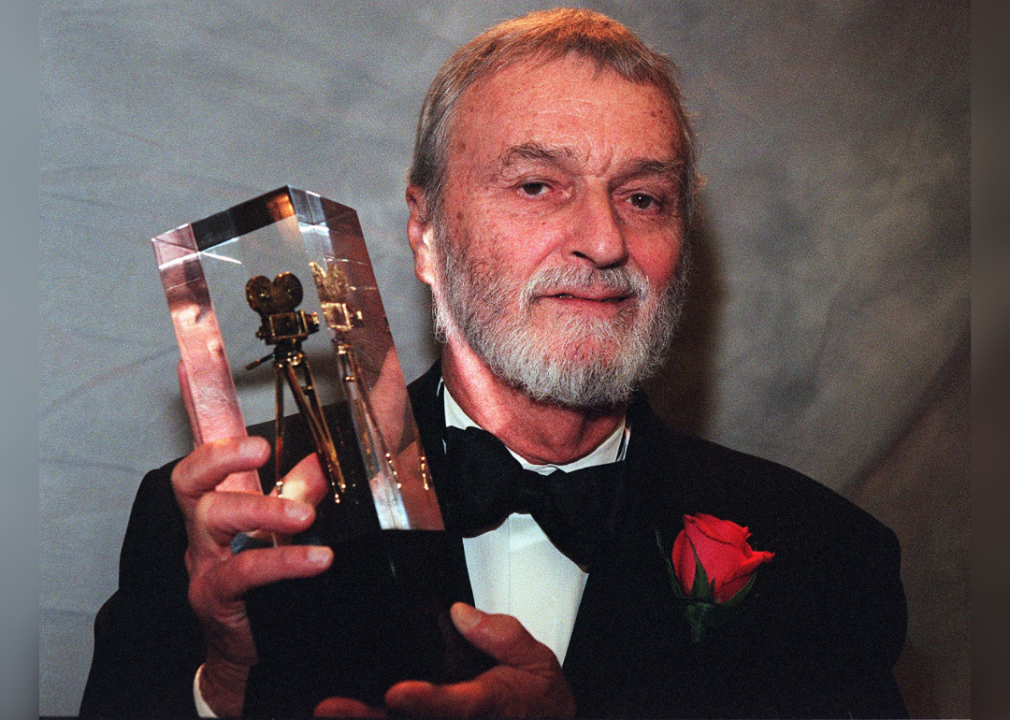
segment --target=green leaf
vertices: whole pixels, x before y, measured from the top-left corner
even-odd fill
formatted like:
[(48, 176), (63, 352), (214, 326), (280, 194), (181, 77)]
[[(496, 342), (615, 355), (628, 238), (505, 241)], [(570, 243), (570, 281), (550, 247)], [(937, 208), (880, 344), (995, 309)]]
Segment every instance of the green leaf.
[(705, 569), (699, 559), (693, 544), (691, 542), (692, 552), (696, 561), (695, 572), (695, 578), (692, 586), (691, 597), (696, 600), (709, 603), (714, 602), (713, 586), (709, 583)]
[(657, 544), (658, 547), (662, 556), (667, 557), (669, 553), (667, 553), (663, 542), (661, 533), (658, 527), (654, 529), (654, 533)]
[(681, 587), (672, 562), (672, 552), (667, 554), (660, 531), (657, 527), (654, 532), (659, 550), (662, 557), (664, 558), (673, 592), (678, 599), (688, 599)]

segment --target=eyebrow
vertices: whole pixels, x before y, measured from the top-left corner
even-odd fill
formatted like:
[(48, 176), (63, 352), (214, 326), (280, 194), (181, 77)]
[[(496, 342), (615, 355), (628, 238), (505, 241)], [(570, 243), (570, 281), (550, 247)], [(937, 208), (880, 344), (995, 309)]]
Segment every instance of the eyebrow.
[(499, 172), (506, 170), (521, 161), (535, 161), (561, 165), (573, 160), (577, 159), (575, 152), (569, 148), (563, 147), (549, 147), (536, 142), (530, 141), (511, 147), (504, 152), (496, 165)]
[(679, 180), (683, 171), (684, 165), (683, 160), (640, 160), (633, 163), (622, 175), (627, 178), (642, 176), (664, 176)]
[[(496, 165), (497, 172), (501, 173), (518, 163), (524, 161), (544, 162), (556, 165), (563, 165), (578, 159), (577, 154), (569, 147), (551, 147), (530, 141), (511, 147), (503, 153)], [(645, 176), (663, 176), (679, 181), (684, 167), (683, 161), (679, 159), (673, 160), (641, 159), (634, 162), (620, 175), (625, 178)]]

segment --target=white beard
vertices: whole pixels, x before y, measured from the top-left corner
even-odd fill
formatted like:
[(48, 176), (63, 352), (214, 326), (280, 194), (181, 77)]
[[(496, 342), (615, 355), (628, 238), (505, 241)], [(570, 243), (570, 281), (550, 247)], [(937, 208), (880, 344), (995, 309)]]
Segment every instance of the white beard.
[[(536, 400), (579, 409), (598, 409), (627, 402), (642, 382), (659, 366), (677, 324), (683, 303), (685, 286), (681, 271), (666, 288), (655, 290), (640, 271), (626, 266), (604, 269), (572, 265), (541, 269), (520, 289), (510, 277), (505, 263), (474, 262), (444, 231), (440, 222), (435, 222), (436, 286), (433, 291), (435, 332), (443, 343), (454, 336), (466, 343), (497, 377)], [(560, 288), (568, 290), (610, 290), (631, 297), (616, 318), (607, 319), (570, 315), (539, 323), (535, 322), (537, 296), (541, 290)]]

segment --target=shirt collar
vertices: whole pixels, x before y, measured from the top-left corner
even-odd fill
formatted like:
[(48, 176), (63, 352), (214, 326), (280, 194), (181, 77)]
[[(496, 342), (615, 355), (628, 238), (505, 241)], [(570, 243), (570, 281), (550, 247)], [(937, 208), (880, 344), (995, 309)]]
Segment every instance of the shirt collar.
[[(630, 436), (630, 429), (624, 416), (614, 431), (595, 449), (581, 458), (566, 464), (532, 464), (506, 447), (512, 455), (526, 470), (530, 470), (543, 474), (548, 474), (558, 469), (568, 472), (594, 466), (622, 461), (625, 457)], [(443, 384), (441, 389), (443, 390), (445, 421), (446, 427), (455, 427), (464, 430), (469, 427), (481, 427), (464, 412)]]

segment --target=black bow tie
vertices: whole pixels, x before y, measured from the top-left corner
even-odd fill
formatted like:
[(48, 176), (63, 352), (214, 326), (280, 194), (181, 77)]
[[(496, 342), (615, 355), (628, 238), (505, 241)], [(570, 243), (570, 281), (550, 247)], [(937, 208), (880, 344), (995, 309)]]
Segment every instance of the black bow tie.
[(473, 427), (465, 429), (447, 428), (445, 438), (448, 481), (437, 490), (448, 530), (471, 535), (499, 524), (512, 513), (529, 513), (558, 549), (578, 564), (589, 567), (603, 548), (620, 510), (620, 462), (568, 472), (558, 470), (546, 475), (524, 469), (499, 440), (486, 431)]

